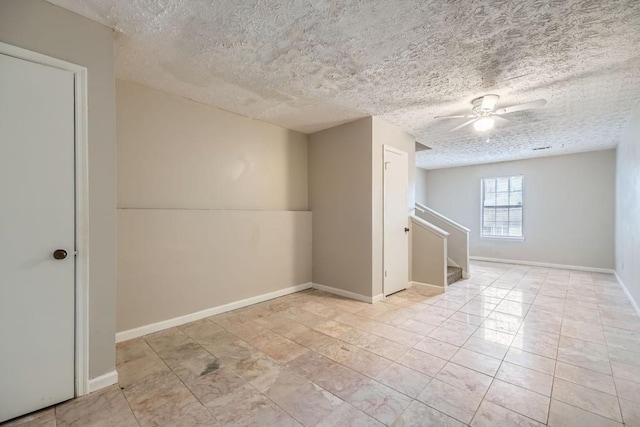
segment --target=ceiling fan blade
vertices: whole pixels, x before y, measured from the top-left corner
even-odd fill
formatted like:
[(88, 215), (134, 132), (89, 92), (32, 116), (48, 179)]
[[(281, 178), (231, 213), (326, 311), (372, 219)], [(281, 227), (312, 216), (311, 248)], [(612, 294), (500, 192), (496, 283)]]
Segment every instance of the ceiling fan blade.
[(475, 115), (453, 115), (451, 116), (435, 116), (434, 119), (451, 118), (468, 118), (475, 117)]
[(481, 109), (485, 111), (493, 111), (500, 97), (497, 95), (490, 94), (482, 97), (482, 100)]
[(499, 116), (495, 115), (491, 115), (491, 117), (495, 120), (495, 124), (498, 126), (505, 126), (510, 124), (511, 122), (511, 121)]
[(506, 114), (519, 111), (535, 108), (541, 107), (545, 105), (547, 101), (544, 99), (537, 100), (521, 104), (502, 108), (496, 111), (495, 114)]
[(477, 116), (476, 118), (475, 116), (474, 118), (450, 130), (452, 131), (449, 132), (453, 132), (471, 124), (478, 120)]

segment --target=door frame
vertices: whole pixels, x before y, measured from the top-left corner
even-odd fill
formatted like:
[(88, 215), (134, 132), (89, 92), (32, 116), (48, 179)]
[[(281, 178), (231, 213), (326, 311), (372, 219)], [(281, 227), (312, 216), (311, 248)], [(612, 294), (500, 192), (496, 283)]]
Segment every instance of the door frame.
[[(408, 153), (393, 146), (383, 144), (382, 147), (382, 199), (382, 273), (382, 292), (383, 298), (386, 298), (385, 287), (385, 247), (385, 232), (386, 210), (386, 171), (385, 152), (390, 151), (399, 155), (404, 155), (408, 156)], [(410, 270), (407, 270), (409, 279), (410, 279)], [(409, 286), (410, 280), (407, 283), (407, 289)], [(407, 227), (409, 223), (407, 214)], [(407, 164), (407, 174), (408, 172), (408, 166)], [(408, 175), (407, 177), (407, 185), (408, 183)], [(409, 247), (407, 247), (407, 251), (409, 251)], [(407, 269), (410, 267), (407, 264)], [(408, 185), (407, 190), (408, 192)]]
[(89, 220), (88, 131), (87, 68), (42, 54), (0, 42), (0, 53), (15, 58), (72, 72), (74, 76), (74, 115), (75, 121), (74, 128), (75, 140), (74, 144), (75, 184), (75, 290), (75, 328), (74, 332), (75, 350), (75, 397), (89, 393)]

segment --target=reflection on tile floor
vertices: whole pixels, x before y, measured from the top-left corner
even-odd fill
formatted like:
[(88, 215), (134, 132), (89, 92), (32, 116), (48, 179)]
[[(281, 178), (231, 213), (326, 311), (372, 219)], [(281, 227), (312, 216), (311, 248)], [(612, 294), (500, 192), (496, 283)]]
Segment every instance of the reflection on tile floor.
[(121, 384), (22, 418), (7, 425), (68, 426), (136, 426), (302, 426), (442, 426), (552, 425), (557, 426), (640, 426), (640, 320), (612, 275), (542, 268), (475, 262), (471, 279), (457, 282), (444, 293), (428, 287), (413, 287), (373, 305), (345, 299), (315, 290), (301, 292), (119, 344), (116, 357)]

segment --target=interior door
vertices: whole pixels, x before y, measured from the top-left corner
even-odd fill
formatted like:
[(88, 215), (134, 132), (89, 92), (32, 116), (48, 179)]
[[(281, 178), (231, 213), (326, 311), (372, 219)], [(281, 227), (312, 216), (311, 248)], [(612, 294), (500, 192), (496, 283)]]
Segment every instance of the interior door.
[(383, 291), (386, 296), (404, 289), (408, 286), (408, 258), (409, 254), (408, 241), (408, 208), (407, 203), (408, 181), (408, 154), (392, 147), (384, 146), (384, 153), (384, 238), (384, 254)]
[(75, 272), (74, 249), (75, 245), (74, 138), (74, 74), (70, 72), (0, 54), (0, 323), (0, 422), (74, 397), (74, 320)]

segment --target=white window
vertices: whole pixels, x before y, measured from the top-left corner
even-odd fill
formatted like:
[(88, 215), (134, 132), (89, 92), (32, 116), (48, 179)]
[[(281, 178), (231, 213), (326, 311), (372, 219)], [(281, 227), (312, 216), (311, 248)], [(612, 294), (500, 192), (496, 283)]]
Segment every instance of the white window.
[(523, 238), (523, 175), (514, 176), (483, 178), (481, 183), (482, 191), (481, 222), (481, 236), (486, 237), (509, 238)]

